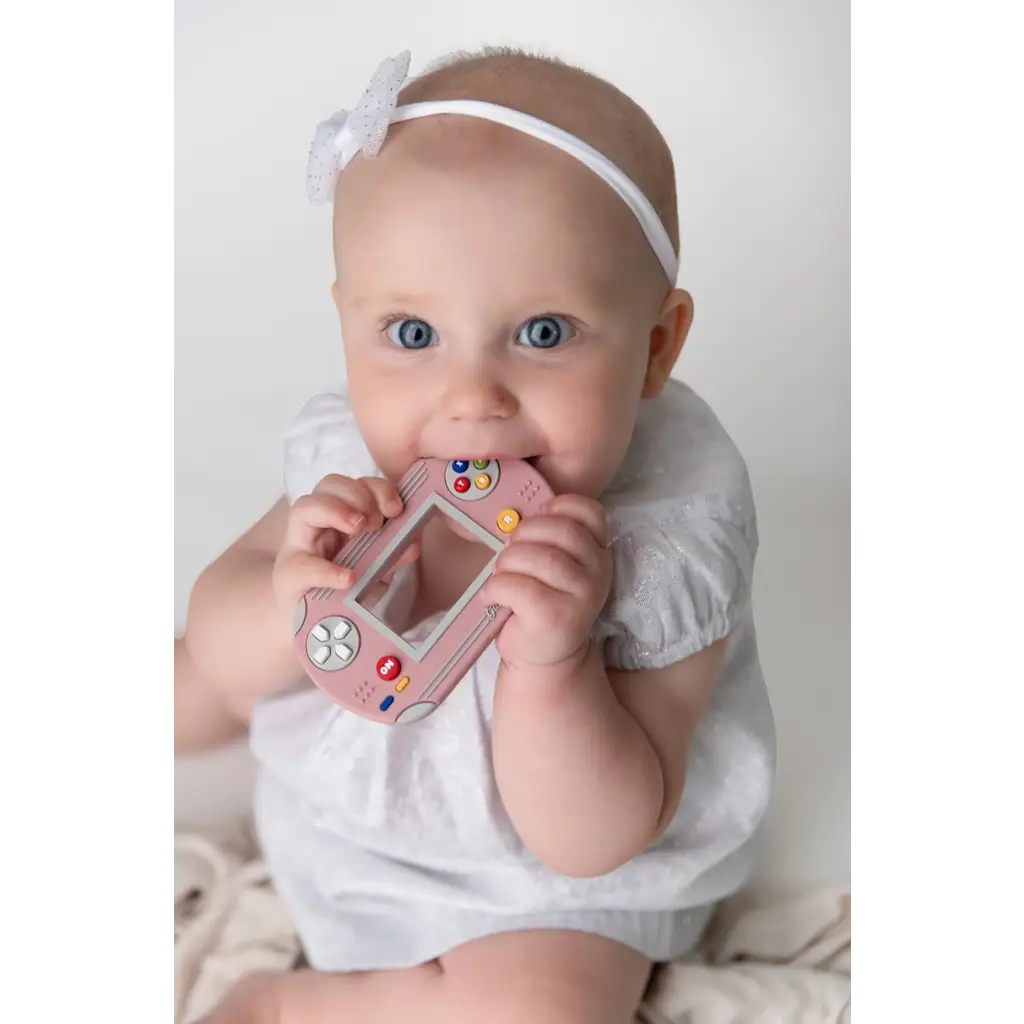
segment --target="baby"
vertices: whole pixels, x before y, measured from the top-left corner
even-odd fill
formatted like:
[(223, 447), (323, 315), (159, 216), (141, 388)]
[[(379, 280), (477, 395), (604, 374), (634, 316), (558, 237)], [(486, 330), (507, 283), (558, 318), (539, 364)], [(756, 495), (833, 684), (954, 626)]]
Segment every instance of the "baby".
[[(313, 970), (247, 979), (228, 996), (209, 1021), (544, 1024), (628, 1024), (654, 964), (692, 949), (716, 904), (748, 878), (753, 838), (768, 804), (774, 773), (774, 731), (751, 619), (751, 583), (758, 536), (744, 461), (705, 402), (670, 376), (692, 323), (693, 301), (676, 283), (678, 236), (673, 161), (665, 142), (645, 112), (609, 83), (558, 62), (503, 50), (455, 58), (405, 85), (409, 55), (385, 61), (358, 107), (319, 126), (310, 158), (309, 187), (313, 200), (333, 200), (337, 304), (347, 371), (347, 392), (314, 396), (289, 428), (284, 445), (285, 496), (201, 575), (192, 592), (186, 633), (176, 644), (176, 741), (180, 752), (210, 746), (247, 727), (260, 770), (255, 815), (262, 849)], [(495, 643), (434, 713), (417, 723), (383, 726), (342, 710), (302, 675), (292, 643), (292, 613), (310, 587), (348, 588), (355, 579), (331, 561), (344, 537), (376, 528), (403, 508), (394, 483), (419, 459), (529, 458), (558, 496), (514, 532), (481, 596), (512, 611)], [(387, 584), (385, 599), (407, 633), (423, 630), (466, 589), (492, 553), (437, 516)]]

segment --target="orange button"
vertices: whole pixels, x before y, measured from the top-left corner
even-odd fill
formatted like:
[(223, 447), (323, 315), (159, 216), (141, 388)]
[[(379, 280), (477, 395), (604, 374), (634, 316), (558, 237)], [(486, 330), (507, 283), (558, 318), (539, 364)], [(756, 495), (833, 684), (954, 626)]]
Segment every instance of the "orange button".
[(508, 508), (501, 511), (497, 518), (497, 526), (500, 531), (506, 533), (510, 533), (514, 531), (521, 521), (521, 515), (514, 509)]
[(395, 686), (396, 692), (402, 692), (408, 685), (410, 681), (408, 676), (401, 678)]
[(480, 473), (475, 480), (475, 484), (478, 489), (487, 489), (491, 483), (491, 479), (489, 475), (485, 473)]

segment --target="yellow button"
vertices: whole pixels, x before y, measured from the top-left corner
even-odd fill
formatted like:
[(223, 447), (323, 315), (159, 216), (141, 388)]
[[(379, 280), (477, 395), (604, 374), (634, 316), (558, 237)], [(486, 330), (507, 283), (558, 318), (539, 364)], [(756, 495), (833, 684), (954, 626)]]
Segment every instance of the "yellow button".
[(490, 476), (485, 473), (480, 473), (475, 480), (475, 484), (478, 489), (485, 489), (489, 487), (491, 482)]
[(508, 533), (512, 533), (521, 521), (521, 515), (514, 509), (509, 508), (501, 511), (498, 516), (497, 521), (498, 528), (501, 532)]
[(399, 681), (395, 686), (395, 690), (398, 692), (402, 692), (406, 688), (410, 681), (408, 677), (402, 677)]

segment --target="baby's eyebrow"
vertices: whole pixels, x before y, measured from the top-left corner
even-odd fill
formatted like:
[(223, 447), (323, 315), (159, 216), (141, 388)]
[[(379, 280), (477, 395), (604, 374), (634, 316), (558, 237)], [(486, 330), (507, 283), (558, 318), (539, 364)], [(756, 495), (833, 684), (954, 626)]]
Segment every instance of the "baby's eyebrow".
[(517, 304), (524, 317), (551, 314), (564, 315), (574, 318), (583, 327), (587, 327), (588, 322), (601, 322), (614, 306), (607, 295), (594, 290), (567, 290), (561, 294), (541, 293), (527, 296)]
[[(581, 320), (580, 310), (599, 314), (608, 307), (607, 295), (582, 290), (562, 294), (540, 293), (514, 300), (518, 315), (525, 317), (552, 314), (572, 315)], [(362, 308), (367, 306), (412, 312), (429, 310), (438, 303), (439, 295), (435, 293), (390, 292), (378, 294), (354, 294), (349, 300), (352, 306)]]
[(408, 293), (386, 293), (388, 294), (374, 295), (356, 294), (351, 297), (350, 301), (353, 306), (361, 307), (369, 305), (380, 306), (385, 306), (389, 308), (409, 308), (426, 305), (436, 300), (437, 296), (432, 296), (425, 293), (420, 294)]
[[(548, 291), (526, 292), (512, 300), (505, 300), (510, 304), (502, 310), (494, 310), (496, 315), (503, 314), (512, 321), (524, 321), (532, 316), (556, 315), (570, 317), (583, 330), (588, 330), (591, 324), (600, 323), (615, 306), (608, 293), (599, 289), (582, 287), (566, 289), (557, 293)], [(416, 315), (429, 319), (444, 306), (444, 296), (437, 292), (383, 292), (379, 293), (361, 292), (351, 296), (348, 301), (353, 308), (383, 310), (391, 314)]]

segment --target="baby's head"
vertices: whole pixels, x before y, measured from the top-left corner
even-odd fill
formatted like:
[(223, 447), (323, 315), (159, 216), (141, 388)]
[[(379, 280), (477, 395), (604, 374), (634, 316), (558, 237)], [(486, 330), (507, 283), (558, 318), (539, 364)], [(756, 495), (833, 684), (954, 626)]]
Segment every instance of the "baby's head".
[[(392, 124), (376, 159), (354, 158), (339, 177), (335, 199), (336, 304), (339, 309), (352, 407), (371, 453), (385, 474), (396, 479), (418, 458), (533, 458), (555, 490), (596, 496), (608, 485), (626, 453), (641, 399), (658, 394), (669, 375), (692, 320), (692, 300), (670, 280), (632, 210), (596, 172), (550, 143), (477, 117), (443, 113)], [(559, 63), (515, 53), (488, 53), (452, 60), (411, 82), (401, 91), (398, 104), (457, 99), (481, 100), (530, 114), (583, 140), (618, 166), (647, 196), (678, 252), (674, 170), (668, 146), (643, 110), (607, 82)]]

